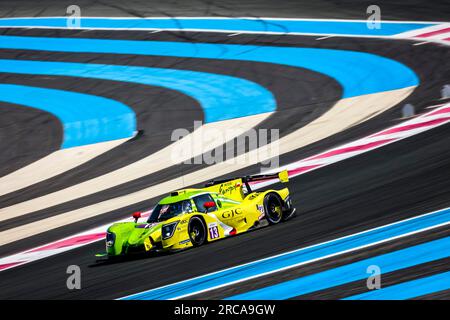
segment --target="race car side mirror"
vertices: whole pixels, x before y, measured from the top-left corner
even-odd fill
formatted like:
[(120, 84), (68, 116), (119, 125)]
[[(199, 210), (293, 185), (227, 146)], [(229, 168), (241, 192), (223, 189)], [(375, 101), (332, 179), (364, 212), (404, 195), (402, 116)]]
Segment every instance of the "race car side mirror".
[(215, 207), (215, 203), (212, 201), (207, 201), (209, 202), (205, 202), (203, 205), (206, 211), (207, 213), (209, 209)]
[(138, 219), (141, 218), (141, 212), (134, 212), (132, 216), (135, 220), (135, 223), (137, 223)]

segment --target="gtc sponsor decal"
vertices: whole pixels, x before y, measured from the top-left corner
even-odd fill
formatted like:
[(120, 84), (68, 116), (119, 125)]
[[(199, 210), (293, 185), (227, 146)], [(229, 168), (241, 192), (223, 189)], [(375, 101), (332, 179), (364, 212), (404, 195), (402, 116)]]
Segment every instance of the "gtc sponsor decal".
[(234, 209), (225, 211), (222, 213), (222, 217), (225, 219), (233, 218), (234, 217), (243, 213), (241, 208), (236, 208)]

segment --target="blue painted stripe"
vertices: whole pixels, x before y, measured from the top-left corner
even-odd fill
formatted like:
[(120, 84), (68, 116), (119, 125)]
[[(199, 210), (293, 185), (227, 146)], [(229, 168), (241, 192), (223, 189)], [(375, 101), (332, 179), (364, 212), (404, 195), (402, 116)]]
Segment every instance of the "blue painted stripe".
[(394, 285), (377, 290), (373, 290), (360, 294), (348, 297), (342, 300), (402, 300), (409, 299), (445, 290), (450, 289), (450, 271), (442, 273)]
[(446, 237), (441, 239), (436, 240), (404, 249), (374, 257), (308, 276), (284, 282), (278, 284), (236, 295), (227, 298), (227, 300), (282, 300), (334, 287), (358, 280), (366, 279), (370, 276), (366, 271), (369, 266), (375, 265), (379, 267), (382, 273), (388, 273), (450, 256), (450, 237)]
[(274, 272), (284, 268), (303, 263), (367, 245), (382, 241), (444, 223), (450, 222), (450, 207), (442, 210), (408, 220), (402, 221), (375, 229), (331, 241), (300, 249), (287, 253), (224, 270), (150, 290), (125, 297), (125, 299), (143, 299), (147, 300), (158, 299), (170, 299), (209, 289), (236, 281), (240, 281), (252, 277), (256, 277), (269, 272)]
[(62, 148), (66, 148), (112, 140), (132, 137), (136, 129), (136, 121), (134, 113), (129, 107), (119, 102), (105, 98), (91, 95), (59, 90), (8, 84), (0, 84), (0, 101), (7, 102), (43, 110), (53, 114), (62, 122), (64, 135), (63, 138)]
[[(367, 53), (351, 51), (324, 49), (243, 45), (195, 43), (149, 41), (121, 40), (58, 38), (32, 37), (0, 36), (0, 48), (7, 49), (17, 49), (40, 50), (70, 52), (84, 52), (122, 54), (153, 55), (179, 57), (250, 61), (272, 63), (308, 69), (330, 76), (342, 85), (344, 98), (404, 88), (419, 85), (419, 80), (415, 73), (403, 64), (387, 58)], [(253, 108), (260, 105), (252, 103)]]
[[(112, 19), (108, 18), (80, 18), (80, 27), (85, 28), (97, 28), (138, 29), (175, 29), (177, 30), (186, 29), (238, 31), (261, 32), (293, 33), (332, 34), (350, 35), (383, 36), (389, 36), (413, 30), (435, 25), (434, 23), (416, 23), (404, 22), (404, 23), (380, 22), (380, 29), (368, 29), (367, 22), (357, 21), (319, 21), (264, 19), (245, 19), (239, 18), (229, 19), (225, 18), (221, 19), (169, 18), (171, 19), (153, 19), (149, 18), (143, 19), (117, 18)], [(39, 17), (37, 18), (16, 18), (0, 19), (0, 26), (26, 27), (30, 26), (53, 27), (64, 28), (73, 26), (73, 19), (60, 17), (58, 18), (47, 18)]]
[[(51, 62), (24, 60), (0, 60), (0, 72), (61, 76), (67, 76), (102, 79), (136, 83), (155, 86), (165, 87), (173, 90), (177, 90), (191, 97), (199, 102), (205, 114), (205, 122), (212, 122), (262, 113), (276, 110), (276, 102), (271, 92), (256, 83), (243, 79), (227, 76), (202, 72), (168, 69), (129, 66), (59, 62)], [(75, 114), (79, 108), (77, 100), (64, 99), (66, 110)], [(104, 114), (110, 109), (104, 109)], [(73, 102), (68, 105), (67, 101)]]

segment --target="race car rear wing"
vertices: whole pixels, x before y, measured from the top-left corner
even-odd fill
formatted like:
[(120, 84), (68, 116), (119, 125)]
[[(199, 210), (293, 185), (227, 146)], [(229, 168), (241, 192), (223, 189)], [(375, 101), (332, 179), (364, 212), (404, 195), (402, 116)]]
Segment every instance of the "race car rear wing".
[(254, 181), (259, 181), (270, 180), (278, 178), (280, 182), (285, 183), (289, 181), (289, 177), (287, 169), (282, 171), (274, 174), (257, 175), (249, 176), (244, 177), (243, 181), (253, 182)]
[(252, 192), (250, 185), (250, 182), (261, 181), (271, 180), (275, 179), (279, 179), (280, 182), (285, 183), (289, 181), (289, 177), (287, 169), (282, 171), (277, 173), (271, 174), (256, 175), (239, 177), (232, 178), (221, 180), (212, 180), (205, 184), (205, 187), (209, 187), (214, 186), (219, 184), (223, 184), (232, 181), (237, 180), (241, 180), (243, 184), (245, 184), (248, 193)]

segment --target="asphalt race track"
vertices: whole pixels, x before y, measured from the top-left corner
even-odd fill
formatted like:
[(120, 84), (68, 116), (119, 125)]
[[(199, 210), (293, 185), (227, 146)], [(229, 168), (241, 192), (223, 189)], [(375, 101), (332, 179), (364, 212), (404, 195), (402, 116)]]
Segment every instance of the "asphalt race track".
[[(94, 254), (104, 251), (104, 241), (98, 241), (0, 272), (0, 299), (116, 299), (314, 245), (450, 207), (450, 124), (446, 123), (384, 146), (291, 178), (289, 186), (298, 214), (287, 222), (181, 252), (110, 263), (97, 262)], [(388, 108), (367, 116), (335, 133), (280, 155), (280, 167), (404, 123), (402, 108), (407, 103), (414, 105), (417, 115), (430, 112), (450, 101), (441, 97), (441, 88), (450, 83), (450, 46), (444, 43), (428, 42), (420, 45), (414, 40), (371, 37), (303, 35), (219, 32), (119, 30), (81, 30), (1, 27), (0, 32), (0, 60), (41, 63), (52, 62), (135, 67), (198, 73), (205, 77), (244, 80), (260, 101), (276, 103), (276, 109), (264, 116), (257, 112), (258, 106), (247, 106), (253, 129), (280, 129), (280, 138), (285, 138), (323, 118), (342, 100), (355, 98), (347, 95), (349, 88), (330, 74), (292, 65), (226, 58), (227, 48), (248, 46), (309, 49), (320, 49), (330, 53), (335, 50), (358, 52), (400, 63), (417, 76), (418, 84), (411, 93)], [(2, 71), (0, 65), (0, 84), (42, 88), (105, 98), (128, 107), (136, 117), (136, 135), (77, 166), (14, 191), (0, 194), (0, 259), (28, 249), (43, 245), (128, 217), (131, 212), (149, 209), (159, 200), (159, 196), (126, 204), (61, 226), (49, 224), (48, 230), (33, 232), (20, 240), (7, 233), (27, 225), (39, 229), (39, 223), (69, 212), (80, 212), (86, 207), (113, 200), (200, 170), (208, 170), (208, 165), (161, 165), (161, 169), (95, 192), (87, 191), (68, 200), (49, 198), (49, 205), (33, 204), (36, 199), (114, 172), (139, 161), (170, 145), (172, 130), (185, 127), (192, 132), (194, 120), (214, 125), (215, 121), (207, 122), (211, 111), (203, 109), (203, 95), (196, 96), (194, 91), (178, 90), (176, 75), (173, 85), (152, 85), (133, 80), (124, 81), (71, 75)], [(241, 282), (183, 296), (192, 299), (255, 298), (271, 298), (278, 294), (288, 299), (341, 299), (366, 294), (365, 279), (354, 277), (328, 287), (318, 287), (310, 292), (293, 292), (284, 283), (322, 275), (331, 270), (350, 270), (352, 265), (389, 254), (427, 251), (430, 244), (442, 245), (441, 255), (397, 269), (393, 268), (383, 276), (383, 286), (389, 287), (442, 275), (450, 271), (449, 256), (445, 242), (450, 234), (450, 225), (444, 225), (402, 237)], [(210, 4), (197, 11), (180, 3), (167, 3), (153, 10), (142, 9), (144, 1), (136, 1), (125, 9), (118, 1), (80, 5), (91, 16), (207, 16), (365, 19), (365, 3), (348, 1), (338, 7), (332, 2), (287, 1), (276, 7), (269, 1), (248, 5), (230, 0)], [(0, 100), (0, 179), (61, 149), (65, 127), (52, 113)], [(80, 52), (73, 50), (34, 50), (10, 46), (2, 37), (64, 38), (68, 41), (76, 39), (167, 42), (192, 45), (197, 55), (190, 57), (175, 53), (154, 55), (122, 53)], [(406, 21), (450, 21), (449, 7), (444, 1), (422, 4), (408, 1), (408, 11), (400, 3), (380, 1), (384, 19)], [(19, 5), (3, 1), (2, 17), (64, 16), (66, 6), (60, 2), (40, 1), (41, 8), (34, 8), (25, 1)], [(68, 265), (79, 265), (82, 271), (82, 290), (68, 290), (66, 269)], [(450, 288), (441, 287), (405, 298), (432, 299), (450, 299)], [(201, 44), (224, 46), (223, 59), (202, 57)], [(246, 175), (259, 172), (261, 164), (253, 164), (220, 176)], [(351, 74), (360, 67), (355, 63), (346, 73)], [(381, 89), (375, 99), (386, 99)], [(212, 173), (201, 181), (218, 178)], [(228, 92), (216, 86), (222, 97)], [(237, 88), (229, 87), (229, 92), (240, 93)], [(29, 202), (32, 209), (20, 206)], [(226, 96), (231, 110), (233, 101)], [(242, 114), (225, 120), (234, 121)], [(213, 94), (213, 84), (208, 89)]]

